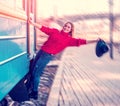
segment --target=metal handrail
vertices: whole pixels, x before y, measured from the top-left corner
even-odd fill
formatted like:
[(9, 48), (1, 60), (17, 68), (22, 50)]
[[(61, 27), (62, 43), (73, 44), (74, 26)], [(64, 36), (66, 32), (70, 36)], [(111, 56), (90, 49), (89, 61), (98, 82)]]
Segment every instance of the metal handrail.
[(6, 63), (19, 57), (25, 54), (27, 54), (27, 52), (23, 52), (21, 53), (16, 55), (3, 61), (1, 63), (0, 61), (0, 65), (2, 65)]
[(19, 39), (26, 38), (26, 36), (0, 36), (0, 40), (8, 40), (15, 39)]

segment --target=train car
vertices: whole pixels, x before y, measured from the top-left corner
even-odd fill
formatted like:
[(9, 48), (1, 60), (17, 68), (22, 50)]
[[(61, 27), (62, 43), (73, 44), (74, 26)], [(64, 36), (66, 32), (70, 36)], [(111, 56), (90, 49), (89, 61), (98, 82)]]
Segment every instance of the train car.
[(27, 18), (31, 16), (34, 20), (35, 14), (35, 0), (0, 0), (0, 102), (2, 102), (8, 94), (14, 100), (19, 102), (24, 101), (28, 99), (28, 96), (24, 82), (24, 79), (27, 74), (29, 71), (29, 66), (31, 57), (34, 55), (35, 49), (35, 37), (34, 28), (27, 23)]

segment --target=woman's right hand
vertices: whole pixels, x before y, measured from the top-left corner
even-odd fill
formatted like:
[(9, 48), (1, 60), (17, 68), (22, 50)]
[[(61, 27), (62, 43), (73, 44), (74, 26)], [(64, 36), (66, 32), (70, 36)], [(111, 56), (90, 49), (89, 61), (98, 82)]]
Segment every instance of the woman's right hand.
[(28, 23), (39, 29), (43, 26), (39, 24), (32, 21), (32, 20), (31, 16), (29, 19), (28, 17)]
[(32, 18), (30, 18), (32, 17), (28, 18), (28, 23), (32, 24)]

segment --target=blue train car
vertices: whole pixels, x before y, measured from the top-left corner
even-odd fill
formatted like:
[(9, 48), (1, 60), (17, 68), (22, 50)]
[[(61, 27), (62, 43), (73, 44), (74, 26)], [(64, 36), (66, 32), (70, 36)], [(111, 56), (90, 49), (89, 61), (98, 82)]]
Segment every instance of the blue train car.
[(34, 19), (34, 11), (31, 11), (30, 6), (30, 2), (32, 6), (33, 4), (32, 9), (35, 4), (36, 3), (33, 3), (35, 0), (11, 0), (2, 0), (4, 1), (0, 1), (0, 101), (2, 101), (5, 97), (5, 96), (9, 94), (14, 100), (19, 101), (23, 101), (28, 99), (27, 94), (24, 87), (24, 78), (27, 74), (29, 70), (29, 66), (30, 56), (31, 58), (34, 53), (35, 49), (34, 28), (27, 23), (27, 16), (28, 18), (31, 14), (32, 15)]

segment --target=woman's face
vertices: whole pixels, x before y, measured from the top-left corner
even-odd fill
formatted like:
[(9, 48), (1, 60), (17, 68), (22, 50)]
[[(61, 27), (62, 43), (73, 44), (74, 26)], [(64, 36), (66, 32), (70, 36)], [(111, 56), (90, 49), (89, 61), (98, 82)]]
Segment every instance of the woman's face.
[(67, 33), (71, 32), (72, 28), (71, 24), (69, 23), (67, 23), (63, 26), (63, 30), (66, 34)]

